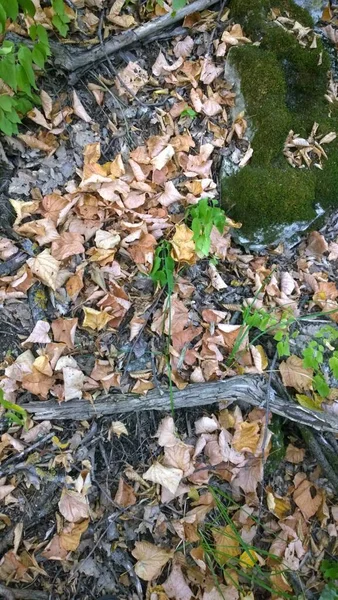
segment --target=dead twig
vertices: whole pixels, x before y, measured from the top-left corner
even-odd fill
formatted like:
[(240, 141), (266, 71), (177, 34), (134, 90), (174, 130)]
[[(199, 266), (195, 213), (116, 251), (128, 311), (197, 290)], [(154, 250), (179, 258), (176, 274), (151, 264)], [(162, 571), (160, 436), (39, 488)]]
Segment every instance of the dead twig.
[[(81, 420), (93, 417), (145, 410), (157, 410), (166, 411), (170, 410), (170, 395), (168, 389), (163, 389), (164, 392), (162, 396), (155, 390), (150, 391), (146, 397), (133, 394), (111, 394), (102, 397), (91, 404), (86, 400), (71, 400), (60, 405), (54, 401), (42, 402), (33, 402), (23, 405), (26, 410), (32, 414), (36, 420), (54, 419), (58, 420), (62, 419)], [(237, 376), (221, 381), (188, 385), (184, 390), (174, 390), (174, 409), (208, 405), (213, 403), (226, 401), (230, 404), (235, 401), (260, 407), (265, 398), (267, 384), (262, 376)], [(332, 433), (338, 433), (338, 417), (329, 413), (313, 411), (303, 407), (275, 392), (273, 400), (270, 406), (270, 411), (294, 422), (308, 426), (319, 431), (328, 431)]]

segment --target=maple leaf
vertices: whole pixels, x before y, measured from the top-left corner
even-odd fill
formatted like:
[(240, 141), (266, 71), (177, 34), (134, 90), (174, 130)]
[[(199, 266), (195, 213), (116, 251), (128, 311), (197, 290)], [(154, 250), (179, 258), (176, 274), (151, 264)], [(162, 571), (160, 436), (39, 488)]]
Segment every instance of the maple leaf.
[(75, 523), (89, 517), (89, 507), (88, 502), (85, 496), (76, 491), (68, 490), (67, 488), (63, 488), (61, 496), (58, 505), (60, 512), (65, 519), (71, 523)]
[(294, 355), (292, 355), (285, 361), (280, 364), (279, 368), (282, 378), (283, 384), (287, 387), (292, 387), (300, 393), (307, 391), (312, 390), (313, 369), (304, 367), (302, 359)]
[(56, 287), (57, 279), (60, 268), (61, 263), (52, 256), (51, 257), (50, 251), (46, 249), (37, 256), (38, 257), (28, 259), (27, 263), (31, 270), (34, 275), (54, 291), (56, 291)]
[(191, 265), (195, 263), (197, 257), (195, 247), (195, 242), (193, 241), (194, 233), (184, 224), (176, 225), (175, 233), (171, 241), (172, 249), (171, 255), (173, 259), (177, 262), (183, 262)]
[(134, 567), (136, 574), (142, 579), (146, 581), (150, 581), (160, 575), (163, 567), (174, 555), (174, 551), (161, 548), (155, 545), (145, 541), (140, 542), (136, 542), (132, 554), (137, 560), (137, 562)]

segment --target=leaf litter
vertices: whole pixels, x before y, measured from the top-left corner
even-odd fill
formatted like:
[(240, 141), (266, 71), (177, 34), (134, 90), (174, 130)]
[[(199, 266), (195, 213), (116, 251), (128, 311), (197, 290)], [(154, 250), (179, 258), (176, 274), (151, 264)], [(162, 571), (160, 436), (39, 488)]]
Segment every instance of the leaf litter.
[[(15, 350), (3, 355), (1, 385), (7, 401), (15, 407), (28, 398), (54, 399), (56, 405), (75, 398), (94, 404), (99, 395), (119, 391), (146, 394), (150, 389), (167, 386), (168, 372), (177, 388), (240, 374), (262, 374), (268, 367), (272, 347), (250, 343), (240, 325), (240, 316), (248, 305), (282, 316), (304, 314), (304, 302), (309, 312), (325, 311), (333, 323), (337, 322), (338, 292), (335, 271), (337, 237), (334, 231), (314, 232), (291, 253), (280, 247), (261, 256), (245, 252), (234, 243), (236, 225), (228, 219), (222, 231), (212, 227), (210, 251), (218, 260), (210, 262), (197, 252), (193, 231), (185, 221), (185, 210), (203, 198), (218, 198), (217, 164), (223, 147), (239, 147), (241, 169), (251, 159), (252, 151), (245, 138), (245, 115), (232, 120), (235, 95), (223, 76), (222, 60), (232, 46), (251, 43), (239, 25), (231, 22), (225, 9), (208, 57), (199, 33), (214, 31), (217, 14), (210, 11), (186, 18), (189, 35), (180, 35), (143, 61), (133, 53), (109, 79), (101, 71), (88, 85), (92, 101), (80, 90), (73, 90), (62, 106), (45, 91), (41, 93), (42, 107), (28, 115), (35, 127), (19, 138), (32, 152), (45, 153), (52, 161), (63, 146), (64, 131), (73, 126), (78, 158), (67, 179), (42, 193), (36, 188), (11, 200), (16, 217), (13, 227), (16, 243), (32, 242), (33, 251), (18, 270), (0, 278), (1, 298), (5, 305), (25, 303), (33, 286), (42, 284), (41, 318), (32, 320), (20, 332)], [(0, 438), (0, 526), (6, 538), (0, 563), (0, 578), (5, 585), (29, 584), (59, 598), (92, 598), (88, 585), (98, 594), (113, 593), (122, 598), (181, 599), (199, 598), (203, 600), (292, 597), (309, 592), (319, 597), (325, 583), (317, 568), (324, 555), (334, 557), (337, 550), (338, 507), (335, 493), (293, 429), (287, 430), (285, 454), (276, 464), (275, 418), (259, 408), (250, 410), (222, 405), (213, 412), (188, 410), (158, 418), (142, 413), (123, 420), (96, 419), (91, 423), (38, 423), (26, 414), (24, 426), (9, 421)], [(295, 168), (327, 158), (323, 146), (333, 141), (335, 132), (319, 136), (315, 127), (306, 141), (290, 131), (284, 154)], [(298, 402), (316, 402), (312, 371), (293, 353), (278, 365), (283, 385), (297, 393)], [(120, 1), (113, 3), (102, 29), (105, 37), (165, 12), (170, 4), (157, 5), (146, 14)], [(156, 249), (163, 239), (170, 239), (176, 272), (170, 303), (149, 278), (154, 265)], [(130, 117), (116, 107), (100, 132), (100, 106), (120, 106), (108, 92), (113, 84)], [(83, 19), (90, 34), (103, 3), (89, 1)], [(312, 31), (302, 31), (278, 15), (281, 26), (291, 28), (302, 44), (314, 43)], [(19, 251), (12, 237), (1, 237), (2, 261), (8, 260)], [(333, 391), (318, 407), (336, 413), (338, 397)], [(39, 498), (33, 515), (25, 514), (34, 495)], [(154, 109), (146, 106), (162, 97), (167, 101)], [(327, 95), (334, 102), (335, 85), (332, 81)], [(300, 591), (294, 583), (296, 572), (302, 581)], [(113, 136), (110, 148), (105, 142), (105, 135)], [(46, 489), (48, 502), (39, 503)], [(22, 463), (15, 458), (27, 451)], [(82, 10), (84, 2), (74, 2)]]

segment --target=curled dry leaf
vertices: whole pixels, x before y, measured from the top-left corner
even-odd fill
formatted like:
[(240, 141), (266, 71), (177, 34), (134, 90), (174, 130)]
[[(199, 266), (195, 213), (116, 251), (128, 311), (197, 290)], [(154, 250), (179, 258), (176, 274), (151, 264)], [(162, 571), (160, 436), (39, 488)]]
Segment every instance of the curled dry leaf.
[(88, 114), (81, 102), (75, 90), (73, 92), (73, 107), (75, 115), (77, 116), (84, 121), (88, 123), (92, 122), (92, 119)]
[(124, 423), (120, 421), (113, 421), (109, 429), (109, 432), (115, 434), (119, 438), (120, 438), (122, 434), (129, 436), (128, 431)]
[(98, 311), (89, 307), (83, 307), (83, 309), (85, 316), (83, 323), (83, 327), (87, 327), (91, 329), (99, 331), (103, 329), (107, 324), (111, 318), (111, 317), (107, 312), (103, 311)]
[(193, 240), (194, 233), (184, 224), (176, 225), (175, 233), (171, 241), (172, 249), (171, 255), (173, 259), (177, 262), (183, 262), (191, 265), (195, 263), (197, 258), (195, 248), (195, 243)]
[(137, 575), (142, 579), (146, 581), (150, 581), (159, 576), (164, 565), (173, 557), (174, 551), (161, 548), (155, 545), (145, 541), (140, 542), (136, 542), (132, 555), (138, 560), (134, 568)]
[(58, 504), (60, 512), (65, 519), (71, 523), (75, 523), (83, 520), (89, 518), (89, 506), (86, 497), (82, 495), (76, 491), (68, 490), (67, 488), (63, 488), (60, 500)]
[(194, 41), (190, 36), (186, 36), (183, 40), (177, 42), (173, 49), (174, 53), (177, 58), (182, 57), (184, 58), (190, 55), (192, 51), (194, 45)]
[(52, 328), (54, 340), (56, 342), (62, 342), (66, 344), (70, 348), (74, 348), (75, 334), (78, 322), (78, 318), (72, 318), (68, 319), (64, 318), (60, 318), (52, 321)]
[(183, 470), (171, 467), (166, 467), (162, 465), (158, 462), (156, 462), (143, 474), (143, 479), (159, 484), (165, 487), (174, 495), (183, 476)]
[(280, 364), (279, 368), (282, 378), (283, 384), (287, 387), (292, 387), (301, 393), (307, 391), (312, 390), (313, 369), (304, 367), (302, 359), (294, 355), (292, 355)]

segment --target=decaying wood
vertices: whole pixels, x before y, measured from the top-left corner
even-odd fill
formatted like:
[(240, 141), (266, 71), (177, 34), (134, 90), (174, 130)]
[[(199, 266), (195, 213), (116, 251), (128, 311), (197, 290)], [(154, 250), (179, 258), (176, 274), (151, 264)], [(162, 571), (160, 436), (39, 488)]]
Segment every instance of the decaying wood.
[[(145, 396), (137, 396), (133, 394), (109, 394), (98, 399), (92, 404), (84, 400), (71, 400), (58, 405), (55, 401), (27, 403), (24, 407), (37, 420), (59, 420), (66, 419), (79, 420), (88, 419), (95, 416), (106, 416), (115, 414), (145, 410), (158, 410), (169, 411), (171, 407), (169, 391), (164, 391), (162, 396), (158, 390), (153, 390)], [(258, 376), (237, 376), (226, 380), (202, 384), (189, 385), (183, 390), (174, 390), (174, 408), (188, 408), (206, 405), (226, 400), (229, 404), (236, 401), (256, 406), (263, 406), (266, 398), (267, 384), (265, 378)], [(324, 412), (314, 412), (284, 398), (271, 388), (272, 395), (269, 407), (271, 412), (303, 425), (309, 426), (319, 431), (327, 431), (338, 434), (338, 417)]]
[(196, 0), (179, 10), (174, 14), (170, 13), (152, 20), (133, 30), (129, 30), (119, 35), (115, 35), (109, 38), (102, 44), (95, 46), (88, 50), (71, 47), (65, 44), (56, 44), (52, 46), (55, 64), (62, 68), (72, 72), (72, 77), (76, 79), (76, 70), (84, 68), (89, 68), (93, 65), (111, 55), (119, 50), (144, 39), (163, 29), (172, 25), (189, 15), (196, 12), (207, 9), (218, 2), (218, 0)]

